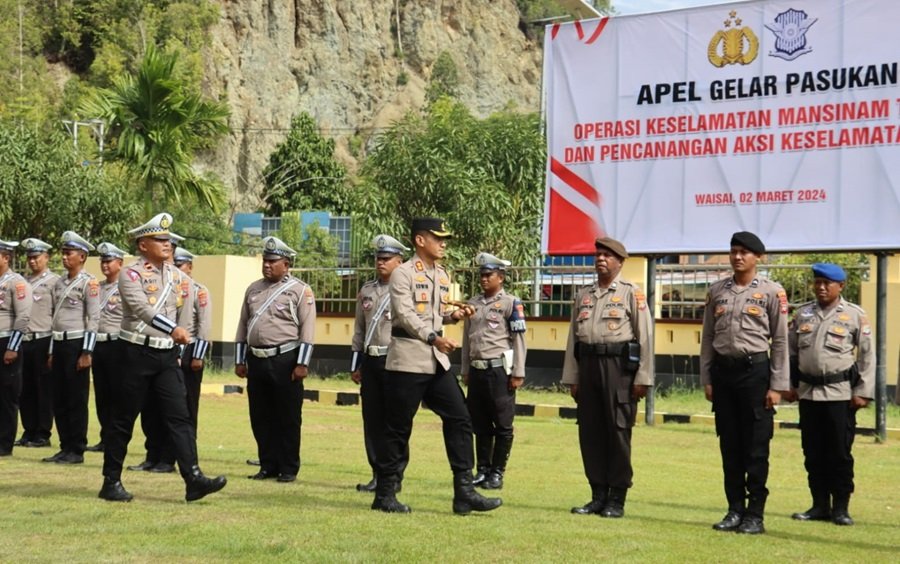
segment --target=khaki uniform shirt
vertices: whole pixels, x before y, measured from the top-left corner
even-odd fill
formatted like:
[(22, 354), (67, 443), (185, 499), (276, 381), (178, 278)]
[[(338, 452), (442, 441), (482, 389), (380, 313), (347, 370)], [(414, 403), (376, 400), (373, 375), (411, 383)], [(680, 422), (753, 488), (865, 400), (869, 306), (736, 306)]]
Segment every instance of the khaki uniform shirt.
[(578, 367), (574, 352), (576, 343), (595, 344), (606, 344), (625, 343), (634, 341), (640, 344), (640, 362), (633, 384), (651, 386), (655, 382), (652, 367), (652, 320), (645, 296), (638, 286), (617, 276), (607, 289), (597, 284), (581, 289), (576, 295), (572, 310), (570, 328), (564, 362), (562, 384), (578, 384)]
[(716, 354), (731, 357), (745, 356), (761, 352), (768, 352), (770, 359), (770, 389), (778, 391), (790, 390), (789, 371), (789, 355), (787, 339), (788, 311), (787, 297), (783, 288), (776, 282), (757, 276), (747, 287), (738, 287), (732, 277), (712, 283), (708, 293), (703, 322), (700, 365), (701, 385), (711, 384), (711, 372)]
[(30, 276), (26, 279), (33, 289), (33, 301), (28, 331), (30, 333), (45, 333), (51, 331), (54, 302), (54, 292), (57, 280), (61, 277), (47, 269), (40, 274)]
[(169, 337), (176, 327), (188, 328), (192, 308), (192, 302), (189, 281), (172, 263), (165, 262), (160, 269), (140, 255), (135, 261), (123, 267), (120, 273), (118, 286), (122, 304), (122, 315), (121, 330), (156, 337)]
[(464, 325), (461, 362), (461, 373), (465, 375), (470, 374), (470, 360), (492, 360), (500, 358), (505, 351), (512, 350), (513, 354), (510, 377), (525, 377), (526, 346), (524, 337), (526, 328), (523, 303), (515, 296), (507, 294), (502, 289), (489, 299), (482, 294), (472, 298), (467, 302), (474, 307), (476, 312), (474, 316), (467, 318)]
[(790, 356), (798, 359), (800, 372), (812, 376), (821, 376), (844, 372), (856, 361), (860, 375), (860, 382), (851, 391), (851, 383), (847, 381), (818, 386), (800, 381), (798, 391), (800, 399), (818, 401), (831, 401), (848, 400), (854, 395), (869, 399), (874, 398), (876, 364), (870, 324), (862, 308), (845, 300), (841, 297), (836, 305), (827, 310), (820, 308), (816, 302), (805, 304), (798, 309), (789, 327)]
[(66, 276), (60, 277), (55, 284), (54, 295), (55, 300), (52, 330), (56, 332), (85, 331), (83, 351), (92, 352), (99, 323), (100, 293), (99, 281), (93, 276), (85, 271), (80, 271), (73, 279)]
[(449, 321), (450, 276), (440, 264), (435, 263), (434, 268), (429, 269), (418, 255), (414, 255), (410, 260), (397, 267), (392, 273), (390, 281), (392, 331), (405, 331), (411, 338), (392, 337), (386, 363), (386, 370), (425, 374), (435, 374), (439, 363), (445, 371), (450, 369), (450, 361), (447, 355), (427, 343), (428, 334), (441, 332), (445, 319)]
[(98, 332), (113, 335), (118, 335), (120, 329), (122, 317), (122, 301), (118, 289), (118, 280), (111, 283), (104, 280), (100, 284), (100, 315), (98, 327)]
[(276, 282), (270, 282), (264, 278), (252, 283), (246, 291), (236, 335), (237, 351), (236, 364), (246, 364), (246, 346), (258, 348), (269, 348), (284, 344), (300, 342), (297, 364), (308, 365), (314, 341), (316, 313), (315, 298), (312, 290), (308, 285), (290, 275)]
[[(378, 280), (372, 280), (365, 283), (358, 293), (355, 313), (354, 330), (351, 345), (353, 356), (351, 363), (351, 371), (357, 370), (362, 362), (362, 354), (366, 352), (365, 347), (365, 337), (371, 326), (376, 312), (382, 309), (382, 313), (377, 322), (377, 326), (373, 332), (368, 346), (388, 347), (391, 340), (391, 316), (389, 285)], [(383, 301), (387, 300), (386, 307), (381, 308)]]
[(11, 351), (18, 351), (25, 333), (28, 328), (33, 303), (32, 288), (22, 276), (8, 269), (5, 274), (0, 277), (0, 332), (9, 333), (9, 338), (7, 349)]
[(190, 330), (191, 340), (194, 344), (193, 354), (193, 358), (198, 359), (203, 359), (209, 346), (212, 322), (212, 308), (208, 288), (193, 279), (191, 286), (193, 308), (191, 319), (191, 325)]

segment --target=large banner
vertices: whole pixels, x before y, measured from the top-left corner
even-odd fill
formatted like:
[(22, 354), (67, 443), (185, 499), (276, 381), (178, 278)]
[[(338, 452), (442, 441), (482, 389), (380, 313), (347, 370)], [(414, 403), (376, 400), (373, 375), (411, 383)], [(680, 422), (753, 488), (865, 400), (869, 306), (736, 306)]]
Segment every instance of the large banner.
[(605, 233), (624, 242), (630, 252), (649, 254), (723, 252), (733, 231), (753, 230), (772, 251), (900, 249), (900, 31), (900, 2), (889, 0), (750, 1), (654, 14), (608, 18), (548, 26), (546, 33), (544, 75), (548, 145), (543, 251), (549, 254), (593, 254), (593, 238)]

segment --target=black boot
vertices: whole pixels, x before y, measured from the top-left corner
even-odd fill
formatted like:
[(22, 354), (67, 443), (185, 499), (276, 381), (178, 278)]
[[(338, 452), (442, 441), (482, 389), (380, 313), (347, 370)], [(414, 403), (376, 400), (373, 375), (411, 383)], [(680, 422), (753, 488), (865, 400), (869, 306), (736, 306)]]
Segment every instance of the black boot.
[(740, 534), (761, 534), (765, 533), (764, 520), (764, 514), (766, 499), (755, 497), (749, 497), (746, 510), (743, 516), (741, 523), (735, 531)]
[(834, 524), (844, 526), (850, 526), (854, 525), (854, 521), (850, 516), (848, 510), (850, 495), (849, 493), (836, 494), (833, 495), (833, 510), (831, 515), (831, 519)]
[(368, 483), (358, 483), (356, 486), (356, 490), (360, 492), (373, 492), (376, 490), (377, 482), (377, 478), (374, 472), (372, 478)]
[(609, 495), (609, 486), (603, 485), (591, 484), (592, 494), (592, 500), (583, 506), (571, 508), (571, 514), (588, 515), (595, 514), (599, 515), (605, 506)]
[(623, 488), (612, 487), (610, 489), (608, 498), (606, 504), (600, 513), (601, 517), (614, 518), (620, 518), (624, 516), (624, 509), (627, 493), (627, 489)]
[(186, 491), (185, 499), (189, 502), (198, 500), (208, 495), (219, 491), (225, 487), (227, 480), (224, 476), (218, 476), (214, 478), (209, 478), (204, 475), (198, 466), (193, 466), (185, 477)]
[(98, 495), (99, 498), (109, 501), (130, 502), (133, 498), (132, 494), (125, 490), (120, 480), (115, 480), (104, 477), (104, 481), (101, 489)]
[(828, 492), (816, 489), (811, 491), (813, 502), (813, 506), (804, 512), (792, 514), (792, 519), (804, 521), (830, 520), (832, 516), (830, 504), (830, 496)]
[(479, 494), (475, 489), (472, 483), (472, 475), (470, 470), (460, 471), (454, 473), (454, 495), (452, 507), (454, 513), (461, 514), (467, 514), (473, 511), (490, 511), (502, 505), (502, 500), (498, 498), (487, 498)]
[(390, 513), (410, 513), (412, 508), (398, 501), (396, 497), (399, 481), (397, 475), (388, 475), (380, 474), (377, 478), (376, 494), (370, 509)]
[(490, 471), (492, 454), (494, 447), (494, 439), (492, 435), (482, 434), (475, 434), (475, 441), (476, 464), (477, 470), (475, 475), (472, 480), (474, 485), (479, 485), (483, 483), (487, 477)]
[(505, 472), (505, 468), (509, 457), (513, 440), (512, 436), (506, 437), (497, 437), (494, 444), (494, 448), (492, 458), (492, 467), (486, 480), (480, 486), (485, 489), (502, 489), (503, 485), (503, 477)]

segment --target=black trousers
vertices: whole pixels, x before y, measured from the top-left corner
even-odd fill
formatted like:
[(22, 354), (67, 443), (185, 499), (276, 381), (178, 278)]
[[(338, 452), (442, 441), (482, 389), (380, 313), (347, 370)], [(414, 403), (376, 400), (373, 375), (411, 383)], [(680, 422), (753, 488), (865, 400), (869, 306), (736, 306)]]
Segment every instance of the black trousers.
[(766, 486), (769, 467), (769, 448), (774, 426), (774, 409), (765, 409), (766, 394), (769, 388), (770, 370), (768, 360), (747, 367), (727, 370), (715, 364), (712, 373), (713, 397), (713, 407), (723, 466), (725, 492), (730, 510), (762, 517), (768, 493)]
[(577, 400), (577, 416), (579, 441), (585, 475), (593, 489), (609, 487), (627, 489), (632, 486), (633, 470), (631, 462), (631, 448), (632, 428), (635, 422), (637, 403), (632, 399), (633, 374), (625, 371), (621, 357), (598, 356), (591, 354), (582, 354), (579, 360), (579, 378)]
[(510, 391), (508, 386), (509, 378), (502, 366), (488, 369), (472, 369), (469, 374), (468, 391), (466, 402), (472, 423), (474, 434), (495, 437), (512, 438), (516, 394), (515, 390)]
[(261, 470), (275, 473), (297, 475), (301, 464), (300, 455), (303, 393), (303, 380), (292, 380), (293, 371), (296, 366), (297, 351), (289, 351), (270, 358), (259, 358), (248, 354), (248, 365), (247, 388), (252, 432), (257, 443)]
[(408, 458), (409, 441), (414, 417), (422, 401), (441, 418), (446, 452), (451, 469), (454, 473), (465, 471), (471, 472), (474, 464), (472, 441), (472, 426), (462, 390), (453, 374), (439, 366), (436, 374), (423, 374), (393, 371), (387, 371), (384, 388), (385, 394), (386, 418), (384, 452), (378, 454), (379, 480), (386, 478), (397, 480), (401, 478), (404, 465)]
[(100, 427), (100, 442), (103, 442), (104, 431), (111, 423), (112, 398), (111, 387), (119, 372), (122, 368), (120, 351), (121, 343), (117, 340), (97, 342), (93, 353), (92, 366), (93, 383), (96, 411)]
[(121, 345), (122, 369), (111, 387), (113, 403), (111, 425), (104, 437), (105, 442), (103, 476), (113, 480), (120, 480), (128, 445), (132, 437), (135, 420), (149, 394), (157, 396), (161, 415), (168, 433), (172, 435), (176, 458), (182, 476), (186, 476), (197, 463), (196, 435), (188, 414), (185, 388), (177, 367), (177, 353), (176, 349), (160, 350), (124, 342)]
[(87, 446), (88, 406), (90, 391), (90, 369), (77, 370), (77, 361), (82, 352), (83, 339), (77, 338), (53, 342), (52, 372), (54, 397), (53, 402), (57, 431), (60, 441), (60, 451), (82, 454)]
[(850, 495), (854, 490), (854, 461), (851, 451), (856, 429), (856, 411), (848, 401), (822, 401), (800, 400), (799, 408), (802, 446), (810, 491), (837, 495)]
[(187, 393), (188, 409), (193, 423), (196, 429), (198, 421), (199, 404), (203, 375), (205, 366), (197, 371), (192, 370), (191, 365), (195, 348), (195, 342), (186, 346), (181, 357), (181, 368), (183, 375)]
[[(378, 471), (377, 457), (379, 452), (383, 452), (384, 448), (383, 444), (385, 435), (386, 427), (385, 415), (386, 411), (385, 384), (387, 373), (385, 368), (386, 356), (372, 357), (365, 355), (361, 366), (361, 375), (360, 398), (361, 396), (365, 447), (368, 461), (374, 473)], [(402, 476), (403, 472), (408, 464), (409, 452), (407, 447), (399, 474)]]
[[(22, 388), (22, 376), (23, 356), (21, 351), (15, 361), (10, 364), (0, 363), (0, 452), (11, 452), (16, 438), (18, 424), (19, 400)], [(5, 354), (9, 341), (9, 337), (0, 339), (0, 355)]]
[(23, 438), (30, 440), (49, 439), (51, 435), (54, 414), (53, 405), (53, 378), (47, 364), (48, 352), (52, 337), (47, 337), (30, 341), (24, 341), (21, 350), (23, 358), (22, 379), (22, 389), (19, 402), (23, 431)]

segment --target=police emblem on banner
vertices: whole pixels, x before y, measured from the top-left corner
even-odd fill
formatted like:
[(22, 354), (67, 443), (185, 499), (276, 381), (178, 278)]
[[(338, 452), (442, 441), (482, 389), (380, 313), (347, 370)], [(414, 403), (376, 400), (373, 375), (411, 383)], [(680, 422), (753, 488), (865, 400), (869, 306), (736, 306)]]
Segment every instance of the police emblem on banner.
[(769, 56), (776, 57), (790, 61), (810, 52), (812, 48), (807, 45), (806, 33), (818, 18), (809, 18), (805, 11), (790, 9), (777, 15), (772, 23), (764, 25), (775, 35), (775, 51), (770, 51)]
[(713, 66), (718, 67), (735, 64), (746, 65), (754, 61), (758, 55), (759, 39), (750, 27), (742, 27), (742, 19), (738, 17), (736, 10), (729, 11), (729, 16), (724, 22), (724, 29), (718, 30), (711, 38), (708, 47), (708, 59)]

